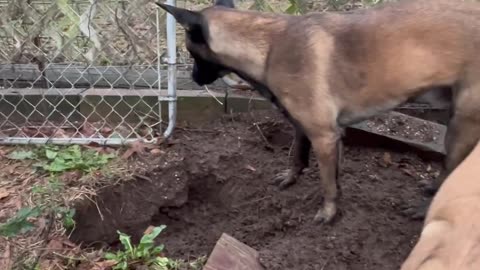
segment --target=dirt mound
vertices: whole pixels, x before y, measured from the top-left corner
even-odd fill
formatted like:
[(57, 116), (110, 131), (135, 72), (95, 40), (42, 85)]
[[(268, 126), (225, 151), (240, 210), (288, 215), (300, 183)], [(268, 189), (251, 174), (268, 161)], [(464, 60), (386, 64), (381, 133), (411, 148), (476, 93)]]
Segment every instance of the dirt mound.
[(169, 147), (158, 159), (146, 161), (147, 172), (136, 181), (100, 191), (97, 205), (87, 202), (77, 208), (77, 226), (72, 236), (73, 240), (88, 244), (99, 241), (114, 245), (117, 238), (116, 229), (133, 235), (134, 240), (138, 238), (148, 225), (168, 225), (158, 241), (165, 243), (169, 256), (187, 259), (209, 254), (221, 234), (225, 232), (262, 252), (262, 260), (268, 269), (397, 269), (412, 247), (420, 230), (421, 222), (414, 222), (401, 214), (405, 207), (418, 205), (422, 199), (418, 181), (432, 179), (438, 174), (439, 164), (422, 160), (416, 154), (393, 152), (388, 150), (347, 145), (340, 177), (342, 192), (339, 218), (334, 225), (315, 225), (312, 220), (320, 204), (318, 170), (313, 154), (310, 167), (296, 184), (283, 192), (270, 184), (271, 176), (287, 167), (293, 135), (292, 128), (274, 113), (257, 113), (225, 118), (196, 129), (178, 129), (175, 134), (176, 143)]

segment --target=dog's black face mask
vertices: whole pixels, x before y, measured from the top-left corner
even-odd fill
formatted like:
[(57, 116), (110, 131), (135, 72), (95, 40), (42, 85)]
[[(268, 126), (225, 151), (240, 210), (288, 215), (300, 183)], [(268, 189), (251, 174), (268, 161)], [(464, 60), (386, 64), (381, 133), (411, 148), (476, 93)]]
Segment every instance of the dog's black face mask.
[[(163, 4), (157, 2), (158, 5), (169, 13), (173, 15), (177, 21), (185, 28), (187, 37), (186, 42), (187, 51), (188, 50), (194, 59), (192, 74), (192, 78), (197, 84), (201, 86), (212, 83), (230, 72), (228, 69), (216, 62), (216, 58), (210, 49), (208, 44), (209, 38), (209, 32), (208, 23), (200, 12), (196, 12)], [(224, 8), (235, 8), (233, 0), (216, 0), (215, 6), (220, 6)]]
[(222, 77), (228, 72), (221, 66), (212, 62), (206, 61), (199, 57), (192, 56), (194, 59), (192, 74), (192, 78), (194, 82), (201, 86), (213, 83), (213, 82)]

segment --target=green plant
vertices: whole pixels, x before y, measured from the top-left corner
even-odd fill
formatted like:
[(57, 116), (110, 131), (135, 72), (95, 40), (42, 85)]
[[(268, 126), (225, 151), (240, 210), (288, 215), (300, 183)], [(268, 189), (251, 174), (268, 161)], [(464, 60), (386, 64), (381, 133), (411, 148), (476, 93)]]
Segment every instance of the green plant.
[(37, 206), (33, 208), (24, 208), (20, 210), (8, 221), (0, 225), (0, 235), (10, 237), (30, 231), (34, 228), (34, 224), (27, 220), (30, 218), (37, 217), (45, 213), (53, 213), (55, 217), (61, 221), (65, 229), (70, 229), (75, 226), (75, 222), (73, 218), (76, 210), (66, 207), (61, 195), (65, 190), (65, 186), (56, 175), (64, 172), (74, 170), (78, 171), (89, 172), (100, 169), (112, 159), (115, 155), (104, 155), (92, 150), (82, 150), (78, 144), (66, 147), (52, 146), (45, 146), (32, 150), (24, 150), (14, 151), (7, 156), (9, 159), (18, 160), (36, 160), (34, 166), (50, 173), (47, 184), (37, 184), (32, 187), (32, 193)]
[(79, 145), (72, 145), (67, 147), (51, 146), (50, 145), (35, 149), (38, 151), (27, 151), (23, 150), (19, 151), (15, 151), (9, 154), (7, 158), (19, 160), (36, 160), (37, 162), (35, 166), (51, 173), (60, 173), (73, 170), (77, 170), (85, 172), (89, 172), (100, 169), (112, 159), (116, 156), (112, 154), (101, 154), (93, 150), (82, 150)]
[(58, 147), (46, 147), (44, 152), (47, 162), (38, 164), (46, 171), (55, 173), (73, 170), (79, 170), (85, 172), (89, 172), (100, 169), (103, 165), (107, 164), (110, 159), (114, 158), (114, 154), (99, 154), (98, 152), (91, 150), (82, 151), (79, 145), (73, 145), (63, 149), (59, 149)]
[(71, 208), (63, 207), (57, 207), (55, 213), (56, 211), (57, 215), (60, 215), (61, 220), (62, 218), (63, 227), (68, 230), (73, 228), (75, 225), (75, 221), (73, 218), (73, 217), (75, 214), (75, 209)]
[(288, 14), (295, 15), (300, 15), (308, 13), (308, 12), (313, 10), (313, 6), (315, 2), (316, 1), (308, 0), (288, 0), (289, 5), (290, 6), (283, 11), (283, 12)]
[(62, 202), (57, 200), (64, 189), (64, 185), (55, 176), (49, 179), (47, 184), (43, 185), (36, 185), (32, 187), (32, 194), (37, 195), (35, 201), (37, 206), (33, 208), (22, 208), (9, 220), (6, 223), (0, 224), (0, 235), (9, 237), (13, 237), (19, 234), (22, 234), (33, 229), (34, 225), (27, 219), (37, 217), (45, 213), (53, 213), (55, 217), (61, 220), (65, 229), (70, 229), (75, 226), (75, 222), (73, 218), (76, 209), (72, 209), (62, 206)]
[(118, 231), (120, 241), (124, 249), (116, 252), (117, 253), (106, 253), (104, 257), (108, 260), (112, 260), (116, 262), (116, 265), (112, 268), (115, 270), (124, 270), (129, 269), (129, 266), (135, 264), (139, 264), (158, 270), (166, 270), (173, 269), (178, 266), (178, 262), (162, 256), (164, 245), (154, 246), (154, 239), (167, 227), (163, 225), (154, 228), (150, 233), (144, 235), (137, 246), (132, 245), (131, 241), (129, 236)]
[(63, 206), (64, 204), (62, 200), (58, 200), (61, 198), (61, 193), (65, 190), (65, 186), (57, 177), (53, 176), (48, 179), (47, 184), (43, 185), (36, 185), (32, 187), (32, 194), (36, 195), (35, 200), (37, 204), (41, 205), (43, 212), (50, 212), (54, 213), (56, 218), (60, 219), (65, 229), (72, 229), (75, 224), (73, 217), (75, 213), (75, 209), (73, 209)]
[(27, 219), (38, 217), (41, 213), (41, 207), (35, 207), (33, 208), (23, 208), (18, 211), (15, 216), (11, 218), (6, 222), (0, 225), (0, 235), (7, 237), (13, 237), (19, 234), (22, 234), (32, 230), (35, 226)]
[(363, 0), (364, 3), (370, 5), (374, 5), (379, 4), (384, 2), (384, 0)]
[(36, 157), (35, 153), (32, 151), (22, 150), (18, 150), (20, 151), (14, 151), (7, 155), (7, 158), (14, 160), (20, 160), (35, 159)]

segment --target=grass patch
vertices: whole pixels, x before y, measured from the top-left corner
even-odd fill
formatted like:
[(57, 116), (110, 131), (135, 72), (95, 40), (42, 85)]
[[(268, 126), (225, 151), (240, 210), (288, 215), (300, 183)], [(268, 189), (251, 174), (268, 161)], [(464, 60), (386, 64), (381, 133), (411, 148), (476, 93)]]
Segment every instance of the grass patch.
[(34, 160), (38, 162), (33, 165), (47, 172), (54, 173), (61, 173), (69, 171), (76, 170), (89, 173), (89, 172), (100, 169), (116, 156), (112, 154), (101, 154), (96, 151), (88, 149), (83, 151), (79, 145), (74, 145), (66, 147), (52, 146), (47, 146), (35, 149), (36, 150), (26, 150), (14, 151), (7, 156), (8, 158), (16, 160)]
[[(2, 184), (13, 185), (10, 193), (17, 194), (16, 199), (21, 205), (16, 212), (11, 214), (9, 219), (0, 224), (0, 241), (0, 248), (10, 247), (11, 251), (13, 269), (44, 269), (42, 263), (43, 257), (54, 257), (67, 265), (84, 260), (86, 258), (76, 258), (70, 253), (71, 258), (67, 260), (48, 248), (52, 241), (68, 243), (67, 232), (75, 228), (74, 216), (76, 210), (70, 207), (75, 200), (94, 197), (97, 188), (115, 184), (112, 179), (129, 179), (129, 170), (125, 161), (118, 158), (115, 152), (105, 153), (94, 148), (82, 147), (77, 145), (65, 146), (48, 146), (23, 147), (3, 156), (8, 160), (4, 164), (7, 168), (14, 164), (29, 176), (22, 184), (10, 184), (9, 181), (18, 182), (16, 178), (8, 179), (2, 179)], [(83, 250), (77, 249), (75, 255), (81, 254)], [(73, 269), (67, 267), (63, 268), (54, 267), (57, 269)], [(16, 172), (12, 171), (12, 177)]]
[(112, 154), (101, 154), (96, 151), (88, 149), (84, 150), (78, 145), (67, 146), (69, 147), (50, 146), (40, 147), (33, 150), (25, 150), (13, 151), (6, 157), (13, 160), (34, 160), (33, 166), (49, 174), (46, 183), (34, 184), (31, 190), (32, 200), (36, 206), (32, 208), (23, 208), (13, 217), (5, 223), (0, 225), (0, 235), (10, 237), (27, 232), (33, 229), (33, 224), (28, 219), (37, 217), (42, 213), (49, 213), (62, 221), (63, 226), (67, 229), (72, 229), (74, 225), (73, 217), (75, 212), (74, 209), (69, 209), (64, 200), (62, 195), (66, 190), (65, 185), (58, 176), (64, 172), (78, 171), (84, 173), (89, 173), (97, 171), (107, 164), (107, 163), (116, 156)]

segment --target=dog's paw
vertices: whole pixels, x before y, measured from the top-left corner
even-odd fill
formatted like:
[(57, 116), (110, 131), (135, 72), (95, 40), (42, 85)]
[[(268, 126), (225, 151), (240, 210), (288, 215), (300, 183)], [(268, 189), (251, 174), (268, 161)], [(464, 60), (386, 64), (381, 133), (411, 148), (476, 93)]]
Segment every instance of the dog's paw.
[(326, 224), (331, 223), (336, 216), (337, 214), (337, 208), (336, 203), (331, 202), (327, 202), (320, 208), (314, 218), (314, 222), (317, 224)]
[(423, 202), (418, 206), (410, 207), (403, 210), (402, 213), (405, 216), (411, 219), (412, 220), (421, 220), (425, 218), (429, 207), (429, 201), (425, 202)]
[(292, 173), (294, 172), (290, 169), (285, 169), (287, 170), (282, 171), (274, 176), (272, 179), (272, 184), (277, 185), (281, 190), (285, 189), (294, 184), (295, 184), (298, 176), (298, 174)]
[(418, 182), (418, 185), (422, 192), (424, 196), (433, 196), (436, 192), (438, 190), (438, 186), (433, 182), (430, 180), (422, 180)]

